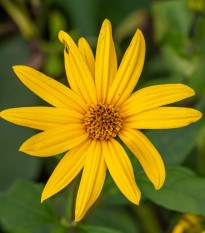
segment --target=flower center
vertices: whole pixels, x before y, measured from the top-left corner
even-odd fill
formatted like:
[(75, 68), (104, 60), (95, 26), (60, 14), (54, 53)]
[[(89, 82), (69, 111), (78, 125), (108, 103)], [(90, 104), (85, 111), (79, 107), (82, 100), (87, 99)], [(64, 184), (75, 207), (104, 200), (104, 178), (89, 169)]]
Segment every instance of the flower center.
[(116, 137), (122, 127), (123, 123), (123, 120), (118, 110), (111, 105), (109, 104), (103, 104), (99, 103), (96, 105), (91, 105), (85, 115), (84, 122), (86, 129), (92, 139), (108, 140), (113, 137)]

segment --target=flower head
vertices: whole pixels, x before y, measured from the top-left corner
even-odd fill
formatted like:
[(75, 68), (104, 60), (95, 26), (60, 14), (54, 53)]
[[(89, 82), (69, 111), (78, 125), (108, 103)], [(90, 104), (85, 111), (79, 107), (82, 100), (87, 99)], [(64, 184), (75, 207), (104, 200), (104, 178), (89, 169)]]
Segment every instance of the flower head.
[(153, 145), (139, 129), (160, 129), (175, 128), (185, 126), (200, 119), (202, 114), (198, 111), (190, 108), (166, 107), (162, 106), (187, 98), (194, 95), (194, 91), (186, 85), (180, 84), (170, 84), (151, 86), (132, 93), (137, 83), (142, 71), (145, 55), (145, 41), (141, 31), (137, 30), (124, 56), (118, 69), (115, 49), (112, 36), (111, 23), (106, 19), (103, 23), (99, 34), (95, 60), (91, 49), (84, 38), (79, 39), (78, 47), (67, 33), (60, 31), (59, 38), (64, 46), (65, 68), (70, 88), (29, 67), (23, 66), (17, 66), (13, 67), (16, 74), (22, 82), (36, 94), (54, 107), (27, 107), (4, 110), (0, 113), (1, 117), (13, 123), (41, 130), (43, 131), (29, 139), (20, 147), (20, 151), (36, 156), (51, 156), (68, 151), (59, 163), (48, 181), (42, 193), (42, 201), (57, 193), (69, 184), (83, 168), (83, 171), (76, 202), (75, 221), (79, 221), (100, 195), (104, 182), (107, 168), (121, 192), (133, 203), (139, 204), (141, 193), (136, 183), (132, 166), (128, 156), (118, 141), (117, 136), (122, 140), (138, 159), (147, 175), (156, 189), (160, 189), (165, 179), (165, 168), (160, 155)]

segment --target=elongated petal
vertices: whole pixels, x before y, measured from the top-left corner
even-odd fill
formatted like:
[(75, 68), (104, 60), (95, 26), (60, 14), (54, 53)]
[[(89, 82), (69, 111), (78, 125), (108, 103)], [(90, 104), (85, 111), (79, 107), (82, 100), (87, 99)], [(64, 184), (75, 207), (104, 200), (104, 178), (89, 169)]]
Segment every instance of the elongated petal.
[(96, 94), (96, 90), (93, 78), (91, 73), (78, 48), (70, 36), (66, 33), (60, 30), (59, 34), (59, 38), (61, 42), (65, 45), (64, 55), (65, 61), (65, 67), (68, 80), (69, 83), (72, 89), (77, 93), (84, 99), (86, 103), (96, 103), (97, 99)]
[(41, 199), (41, 202), (52, 196), (63, 189), (65, 187), (73, 180), (83, 167), (84, 163), (87, 153), (88, 148), (92, 140), (88, 140), (75, 147), (65, 154), (65, 155), (58, 164), (57, 166), (50, 177), (44, 188)]
[(19, 125), (28, 127), (40, 130), (45, 130), (53, 128), (56, 128), (66, 124), (77, 123), (79, 124), (83, 122), (83, 115), (73, 110), (59, 108), (51, 107), (23, 107), (19, 108), (14, 108), (5, 110), (1, 112), (0, 113), (0, 117), (4, 118), (6, 120)]
[(97, 92), (98, 100), (103, 103), (105, 102), (111, 85), (117, 72), (117, 61), (115, 49), (113, 40), (112, 35), (112, 30), (111, 23), (107, 19), (103, 22), (98, 39), (96, 54), (95, 71), (95, 80)]
[(79, 39), (78, 44), (79, 49), (84, 59), (84, 60), (88, 66), (92, 75), (92, 76), (94, 80), (95, 70), (95, 62), (93, 53), (88, 43), (85, 38), (84, 39), (83, 37)]
[(139, 113), (126, 118), (125, 122), (125, 126), (129, 128), (146, 129), (165, 129), (182, 127), (190, 124), (197, 121), (201, 118), (202, 114), (197, 110), (189, 108), (177, 107), (161, 107)]
[(145, 55), (145, 41), (142, 32), (138, 29), (133, 38), (125, 54), (118, 70), (117, 74), (111, 87), (110, 91), (108, 95), (108, 103), (117, 104), (118, 106), (126, 100), (129, 96), (133, 90), (136, 85), (141, 74), (144, 63)]
[(155, 188), (156, 189), (160, 189), (162, 186), (164, 182), (165, 178), (165, 169), (164, 164), (160, 155), (153, 145), (144, 134), (137, 130), (133, 129), (128, 129), (124, 128), (126, 129), (121, 130), (119, 134), (119, 136), (121, 139), (133, 153), (136, 156), (143, 168), (148, 177), (153, 184)]
[(129, 200), (135, 204), (139, 205), (140, 196), (141, 198), (141, 193), (135, 181), (133, 169), (130, 161), (129, 158), (123, 148), (116, 140), (113, 139), (109, 141), (103, 141), (102, 144), (103, 153), (109, 171), (116, 184), (121, 191), (127, 198)]
[(52, 105), (56, 107), (65, 108), (70, 108), (75, 110), (81, 113), (85, 113), (86, 105), (82, 98), (76, 94), (71, 90), (67, 87), (53, 79), (47, 76), (36, 70), (26, 66), (14, 66), (13, 68), (16, 74), (23, 83), (32, 91), (40, 97)]
[(162, 85), (158, 85), (147, 87), (144, 88), (134, 93), (124, 102), (120, 111), (126, 116), (138, 113), (147, 110), (151, 109), (165, 105), (176, 102), (194, 95), (195, 93), (193, 89), (183, 84), (164, 84)]
[(83, 172), (78, 192), (77, 196), (75, 212), (75, 221), (80, 221), (88, 210), (96, 200), (100, 194), (101, 191), (103, 186), (106, 174), (106, 166), (104, 158), (102, 154), (101, 142), (99, 141), (94, 140), (90, 146), (88, 150), (88, 153), (86, 158)]
[(23, 143), (19, 150), (29, 154), (32, 155), (36, 156), (45, 157), (59, 154), (70, 149), (83, 142), (88, 136), (87, 132), (85, 130), (83, 125), (81, 124), (68, 124), (70, 125), (65, 125), (58, 128), (50, 129), (33, 136)]

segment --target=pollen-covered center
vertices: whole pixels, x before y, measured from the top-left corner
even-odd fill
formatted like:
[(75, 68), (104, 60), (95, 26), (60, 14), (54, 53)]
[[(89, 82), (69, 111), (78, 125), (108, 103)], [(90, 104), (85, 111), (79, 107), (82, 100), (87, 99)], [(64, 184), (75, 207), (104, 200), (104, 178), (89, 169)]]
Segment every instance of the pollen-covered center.
[(85, 113), (84, 123), (86, 127), (87, 132), (89, 133), (90, 137), (94, 139), (107, 140), (113, 137), (116, 137), (122, 127), (123, 121), (122, 117), (119, 113), (118, 109), (114, 108), (112, 105), (108, 104), (103, 104), (99, 103), (96, 105), (91, 105), (88, 110), (86, 114)]

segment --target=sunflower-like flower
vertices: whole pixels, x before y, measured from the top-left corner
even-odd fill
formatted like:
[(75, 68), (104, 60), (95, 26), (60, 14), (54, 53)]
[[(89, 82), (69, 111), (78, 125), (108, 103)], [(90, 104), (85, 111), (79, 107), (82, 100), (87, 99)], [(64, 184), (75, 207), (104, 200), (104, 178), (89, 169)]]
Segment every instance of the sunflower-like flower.
[(80, 221), (99, 196), (105, 180), (107, 168), (116, 184), (123, 194), (132, 202), (138, 205), (141, 195), (140, 191), (136, 183), (132, 166), (128, 156), (116, 137), (122, 140), (138, 159), (148, 177), (156, 189), (160, 189), (165, 179), (165, 169), (161, 156), (149, 140), (139, 129), (165, 129), (185, 126), (200, 119), (202, 114), (198, 111), (190, 108), (176, 107), (161, 107), (189, 97), (195, 94), (191, 88), (182, 84), (170, 84), (150, 86), (132, 93), (142, 72), (145, 56), (145, 41), (141, 31), (137, 30), (117, 70), (117, 59), (112, 34), (111, 23), (106, 19), (103, 23), (99, 34), (95, 60), (91, 49), (84, 38), (79, 39), (78, 47), (67, 33), (59, 31), (59, 39), (64, 45), (65, 70), (70, 88), (31, 68), (24, 66), (13, 66), (14, 71), (21, 81), (36, 94), (54, 107), (24, 107), (5, 110), (0, 113), (1, 117), (13, 123), (43, 131), (25, 141), (19, 150), (31, 155), (44, 157), (56, 155), (68, 151), (54, 170), (45, 187), (42, 194), (42, 201), (57, 193), (69, 184), (83, 168), (83, 172), (77, 195), (75, 214), (75, 221)]

